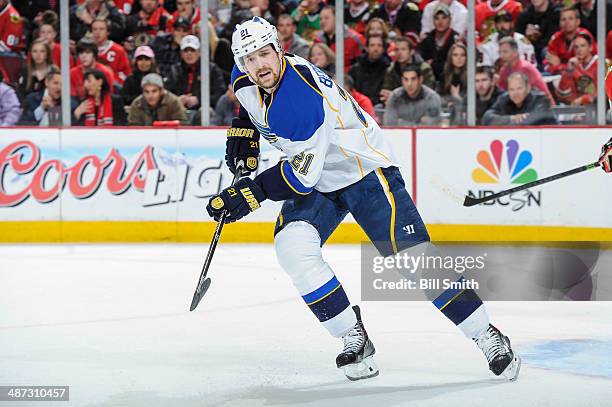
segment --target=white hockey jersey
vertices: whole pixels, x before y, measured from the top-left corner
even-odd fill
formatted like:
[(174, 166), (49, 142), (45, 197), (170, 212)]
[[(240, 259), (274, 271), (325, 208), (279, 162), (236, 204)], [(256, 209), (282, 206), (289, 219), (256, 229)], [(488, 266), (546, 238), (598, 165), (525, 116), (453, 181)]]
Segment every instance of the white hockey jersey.
[[(499, 56), (499, 33), (495, 32), (490, 35), (485, 42), (481, 43), (478, 47), (478, 66), (494, 66)], [(522, 34), (516, 32), (512, 35), (518, 45), (518, 50), (520, 58), (535, 65), (537, 64), (534, 47), (528, 39)]]
[(331, 192), (353, 184), (378, 167), (383, 168), (399, 164), (377, 123), (359, 107), (350, 94), (340, 87), (324, 72), (301, 57), (286, 54), (281, 62), (281, 73), (280, 86), (270, 95), (250, 81), (245, 73), (234, 67), (231, 79), (235, 93), (241, 105), (241, 116), (247, 113), (251, 122), (271, 145), (285, 153), (289, 158), (280, 164), (280, 172), (285, 183), (297, 194), (307, 194), (314, 189), (323, 192)]

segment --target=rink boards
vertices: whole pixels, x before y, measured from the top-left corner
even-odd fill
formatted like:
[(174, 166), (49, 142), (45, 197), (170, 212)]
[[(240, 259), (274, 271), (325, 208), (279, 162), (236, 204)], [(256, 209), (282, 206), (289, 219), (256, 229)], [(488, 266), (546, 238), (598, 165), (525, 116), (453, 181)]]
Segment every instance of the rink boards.
[[(104, 241), (208, 241), (215, 226), (209, 219), (204, 208), (209, 198), (231, 182), (231, 176), (224, 163), (225, 129), (155, 129), (145, 128), (79, 129), (20, 129), (0, 129), (0, 242), (35, 241), (53, 242)], [(384, 129), (400, 161), (406, 184), (435, 240), (612, 240), (612, 177), (597, 169), (512, 195), (477, 207), (465, 208), (460, 204), (466, 192), (477, 197), (493, 193), (595, 161), (601, 145), (612, 133), (610, 128), (561, 128), (527, 129), (472, 128), (452, 129)], [(270, 242), (280, 204), (266, 201), (261, 208), (238, 223), (226, 226), (223, 241), (250, 242)], [(366, 237), (351, 217), (334, 234), (331, 241), (355, 243)], [(259, 172), (273, 165), (284, 156), (263, 142)]]

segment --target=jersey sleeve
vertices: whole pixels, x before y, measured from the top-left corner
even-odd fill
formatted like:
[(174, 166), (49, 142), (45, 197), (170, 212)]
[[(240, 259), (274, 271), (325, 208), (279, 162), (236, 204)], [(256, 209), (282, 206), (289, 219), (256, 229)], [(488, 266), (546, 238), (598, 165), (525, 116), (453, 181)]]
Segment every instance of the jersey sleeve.
[(313, 191), (314, 187), (320, 179), (325, 161), (326, 154), (330, 144), (327, 132), (322, 125), (311, 138), (299, 144), (304, 148), (300, 153), (294, 154), (286, 159), (281, 161), (276, 165), (257, 176), (255, 180), (265, 192), (267, 198), (276, 201), (280, 201), (306, 195)]

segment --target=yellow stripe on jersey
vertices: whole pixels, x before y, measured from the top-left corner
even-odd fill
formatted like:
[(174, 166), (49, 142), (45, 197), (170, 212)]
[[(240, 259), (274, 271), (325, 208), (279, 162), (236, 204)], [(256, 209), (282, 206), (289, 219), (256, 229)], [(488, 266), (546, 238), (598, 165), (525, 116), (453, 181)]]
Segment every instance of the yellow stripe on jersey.
[(391, 191), (390, 186), (380, 167), (375, 170), (379, 173), (380, 178), (384, 183), (386, 188), (386, 192), (388, 196), (391, 207), (390, 233), (390, 238), (394, 252), (394, 253), (398, 253), (397, 245), (395, 239), (395, 226), (396, 210), (394, 197)]

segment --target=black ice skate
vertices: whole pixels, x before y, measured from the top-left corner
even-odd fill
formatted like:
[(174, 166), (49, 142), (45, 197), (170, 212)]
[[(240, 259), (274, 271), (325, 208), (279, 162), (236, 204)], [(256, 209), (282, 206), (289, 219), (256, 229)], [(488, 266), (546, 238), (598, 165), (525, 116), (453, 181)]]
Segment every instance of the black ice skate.
[(343, 368), (347, 378), (352, 381), (374, 377), (379, 374), (378, 368), (373, 358), (375, 351), (374, 345), (369, 339), (361, 319), (360, 310), (358, 306), (352, 306), (357, 318), (357, 324), (346, 334), (342, 338), (344, 343), (344, 347), (341, 353), (336, 357), (336, 363), (338, 368)]
[(521, 359), (519, 355), (512, 350), (509, 338), (501, 333), (497, 328), (490, 324), (488, 329), (477, 338), (473, 339), (484, 354), (488, 361), (490, 370), (497, 376), (502, 375), (510, 381), (515, 381), (518, 377), (521, 365)]

